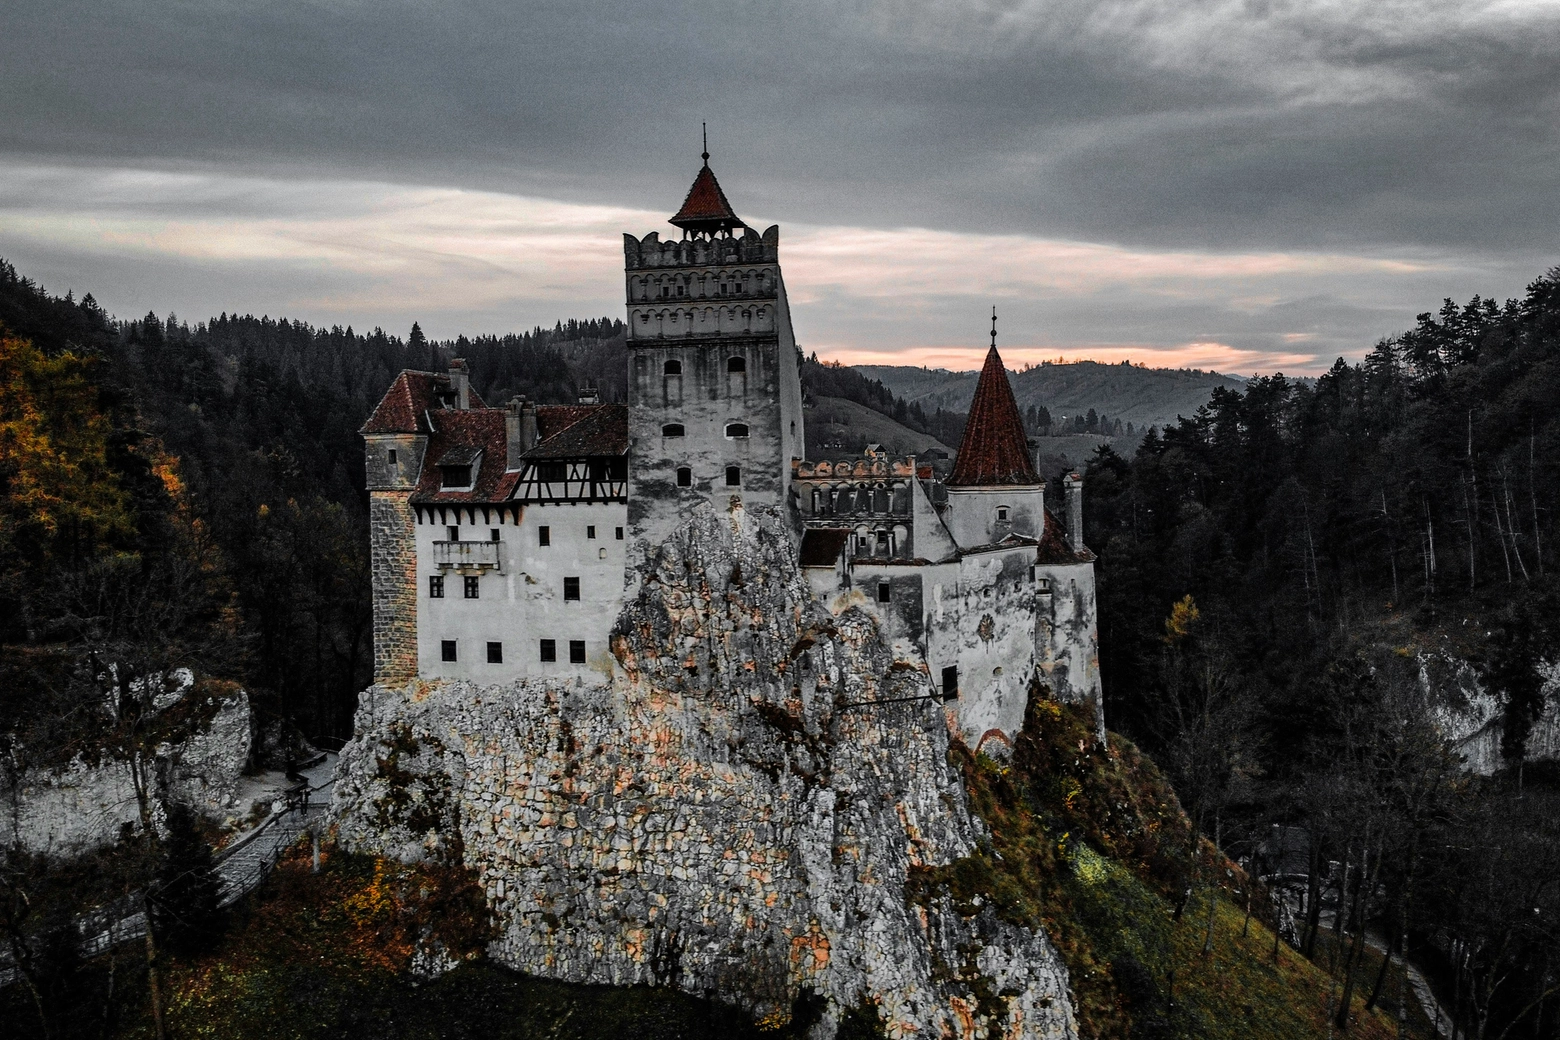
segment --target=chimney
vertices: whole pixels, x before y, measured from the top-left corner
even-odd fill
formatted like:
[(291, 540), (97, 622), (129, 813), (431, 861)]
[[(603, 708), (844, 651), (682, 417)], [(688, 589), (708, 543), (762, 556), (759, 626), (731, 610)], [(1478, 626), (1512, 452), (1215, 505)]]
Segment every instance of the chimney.
[(523, 397), (514, 397), (506, 404), (505, 417), (506, 445), (507, 449), (506, 467), (507, 471), (515, 471), (521, 468), (520, 457), (524, 450), (521, 446), (521, 432)]
[(449, 376), (450, 389), (455, 398), (455, 407), (459, 410), (470, 410), (470, 388), (469, 373), (464, 359), (456, 358), (450, 361)]
[(534, 403), (521, 398), (520, 423), (520, 442), (522, 451), (528, 451), (538, 443), (538, 432), (536, 407)]
[(1085, 548), (1083, 537), (1083, 479), (1079, 473), (1074, 472), (1066, 475), (1063, 482), (1068, 540), (1075, 552)]

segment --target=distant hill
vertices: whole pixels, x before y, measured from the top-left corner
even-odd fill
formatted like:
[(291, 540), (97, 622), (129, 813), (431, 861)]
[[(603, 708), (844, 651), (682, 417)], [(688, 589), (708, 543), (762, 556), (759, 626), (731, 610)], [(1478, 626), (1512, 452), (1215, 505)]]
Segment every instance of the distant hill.
[(915, 454), (925, 457), (930, 451), (939, 450), (951, 458), (955, 450), (931, 435), (915, 432), (886, 415), (863, 404), (837, 397), (817, 396), (811, 398), (805, 416), (806, 449), (809, 459), (829, 458), (832, 452), (857, 453), (870, 443), (879, 443), (893, 455)]
[[(1239, 378), (1198, 370), (1149, 368), (1086, 361), (1062, 364), (1046, 363), (1009, 375), (1020, 407), (1044, 406), (1056, 420), (1085, 413), (1090, 409), (1137, 426), (1173, 424), (1179, 415), (1190, 415), (1208, 400), (1218, 385), (1240, 390), (1246, 384)], [(959, 412), (967, 411), (979, 373), (904, 366), (854, 366), (866, 378), (880, 381), (891, 393), (911, 404), (918, 403), (928, 412), (938, 408)]]

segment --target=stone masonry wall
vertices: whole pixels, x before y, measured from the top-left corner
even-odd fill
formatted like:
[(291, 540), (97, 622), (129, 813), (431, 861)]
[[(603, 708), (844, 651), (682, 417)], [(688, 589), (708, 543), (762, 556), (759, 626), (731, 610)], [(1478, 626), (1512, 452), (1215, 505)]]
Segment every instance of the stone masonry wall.
[(373, 491), (370, 496), (371, 569), (373, 602), (374, 673), (377, 683), (403, 683), (415, 677), (418, 671), (416, 530), (410, 502), (411, 491)]
[(520, 971), (582, 983), (666, 985), (743, 1005), (759, 1016), (782, 1021), (804, 991), (823, 998), (825, 1011), (814, 1035), (830, 1038), (844, 1009), (875, 1004), (889, 1036), (1075, 1038), (1065, 967), (1045, 936), (1002, 920), (991, 905), (956, 907), (946, 895), (910, 901), (905, 883), (915, 868), (945, 865), (970, 854), (985, 834), (948, 759), (949, 733), (924, 671), (894, 658), (868, 614), (853, 608), (835, 618), (814, 601), (777, 516), (705, 507), (660, 549), (641, 589), (618, 619), (614, 642), (618, 674), (611, 682), (525, 680), (502, 686), (412, 683), (399, 690), (379, 685), (361, 697), (356, 736), (341, 755), (332, 810), (346, 847), (409, 859), (457, 856), (476, 870), (502, 926), (492, 956)]

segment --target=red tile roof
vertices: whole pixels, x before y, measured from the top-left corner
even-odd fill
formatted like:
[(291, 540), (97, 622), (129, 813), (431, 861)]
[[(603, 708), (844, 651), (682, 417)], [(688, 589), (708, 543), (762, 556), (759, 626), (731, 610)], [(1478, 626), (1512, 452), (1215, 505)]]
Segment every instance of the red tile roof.
[(698, 173), (681, 208), (669, 222), (688, 230), (713, 232), (747, 227), (742, 221), (738, 219), (706, 162)]
[[(444, 408), (443, 399), (451, 394), (448, 374), (406, 370), (399, 374), (359, 433), (364, 434), (407, 433), (430, 433), (426, 413)], [(486, 408), (485, 404), (473, 388), (470, 393), (470, 404), (473, 409)]]
[[(507, 441), (504, 409), (472, 409), (431, 411), (432, 427), (418, 486), (411, 498), (415, 503), (496, 503), (509, 498), (519, 474), (507, 472)], [(481, 451), (480, 463), (471, 490), (442, 490), (438, 462), (467, 456), (474, 448)]]
[(993, 345), (987, 355), (978, 381), (953, 471), (946, 483), (951, 487), (975, 487), (1009, 485), (1035, 485), (1041, 483), (1029, 454), (1023, 422), (999, 354)]
[(1052, 564), (1058, 565), (1088, 562), (1095, 559), (1094, 554), (1086, 548), (1080, 552), (1074, 550), (1064, 535), (1062, 522), (1050, 510), (1046, 510), (1044, 531), (1037, 550), (1036, 562), (1041, 565)]
[(628, 451), (628, 410), (624, 404), (576, 406), (572, 409), (587, 412), (582, 417), (555, 432), (545, 428), (542, 414), (544, 409), (538, 408), (538, 424), (542, 428), (543, 438), (524, 455), (529, 459), (554, 458), (575, 458), (622, 455)]

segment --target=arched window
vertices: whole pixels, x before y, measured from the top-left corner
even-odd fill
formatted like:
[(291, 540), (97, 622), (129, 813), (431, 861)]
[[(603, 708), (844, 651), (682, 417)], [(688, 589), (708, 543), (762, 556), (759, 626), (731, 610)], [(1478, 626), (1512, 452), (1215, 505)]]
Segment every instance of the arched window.
[(683, 424), (665, 424), (662, 429), (662, 433), (663, 437), (682, 437), (686, 434)]
[(728, 358), (728, 373), (741, 373), (746, 371), (745, 358), (737, 356)]
[(726, 476), (725, 478), (727, 486), (740, 486), (741, 482), (741, 469), (737, 466), (727, 466), (725, 472)]
[(691, 477), (691, 469), (688, 467), (679, 467), (676, 472), (676, 482), (678, 487), (691, 487), (692, 482)]
[(681, 374), (681, 364), (679, 360), (668, 360), (664, 364), (663, 369), (664, 375), (676, 375)]
[(742, 423), (731, 423), (726, 425), (725, 430), (725, 436), (729, 438), (745, 438), (749, 437), (749, 429), (747, 425)]

